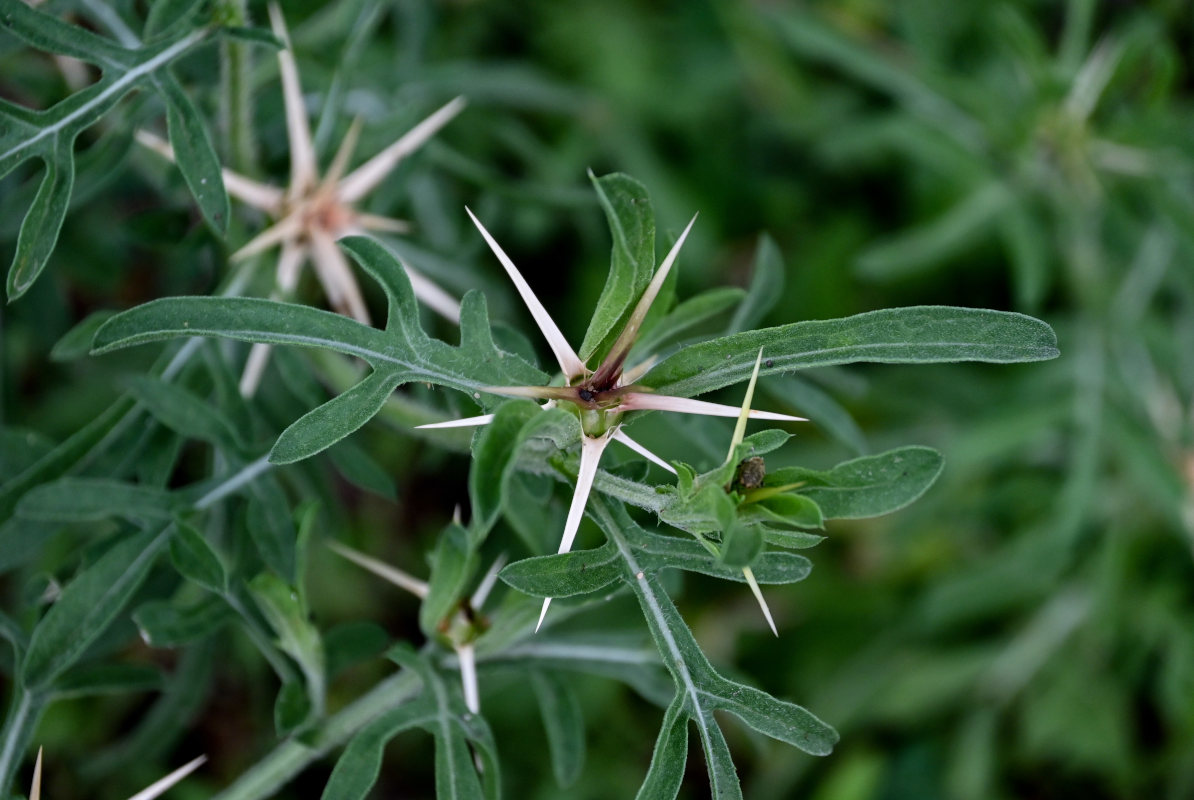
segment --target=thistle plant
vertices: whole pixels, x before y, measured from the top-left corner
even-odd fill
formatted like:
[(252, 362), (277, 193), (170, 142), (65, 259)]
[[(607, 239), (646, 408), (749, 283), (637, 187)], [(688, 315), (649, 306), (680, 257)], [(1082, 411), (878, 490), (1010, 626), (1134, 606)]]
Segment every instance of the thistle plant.
[[(277, 48), (290, 156), (290, 184), (280, 189), (221, 167), (198, 108), (220, 106), (165, 70), (214, 32), (202, 3), (165, 4), (133, 34), (132, 7), (82, 3), (100, 35), (13, 0), (0, 0), (0, 16), (24, 42), (105, 66), (101, 79), (41, 113), (1, 106), (0, 169), (40, 155), (49, 170), (18, 236), (10, 298), (26, 290), (49, 257), (65, 215), (74, 139), (104, 113), (114, 118), (97, 136), (137, 139), (177, 164), (210, 226), (169, 251), (188, 267), (231, 249), (219, 272), (278, 253), (271, 297), (201, 294), (130, 301), (81, 321), (54, 349), (63, 369), (97, 369), (121, 393), (60, 442), (10, 426), (0, 430), (0, 566), (11, 603), (0, 616), (7, 708), (0, 732), (0, 798), (22, 784), (41, 792), (40, 741), (55, 764), (69, 748), (54, 715), (92, 715), (90, 703), (127, 714), (80, 767), (81, 780), (106, 779), (118, 797), (179, 762), (180, 743), (203, 740), (211, 765), (187, 778), (223, 800), (275, 797), (316, 761), (330, 766), (323, 797), (359, 798), (392, 790), (382, 766), (453, 799), (530, 793), (527, 760), (548, 763), (556, 784), (610, 796), (625, 790), (609, 773), (625, 768), (640, 798), (677, 798), (688, 780), (689, 730), (695, 728), (713, 797), (741, 798), (744, 749), (722, 726), (737, 724), (812, 756), (829, 756), (839, 738), (823, 697), (792, 690), (809, 708), (765, 692), (749, 662), (735, 663), (701, 620), (701, 594), (747, 586), (773, 634), (803, 647), (806, 633), (787, 612), (814, 565), (804, 552), (854, 521), (897, 512), (927, 492), (944, 469), (939, 451), (909, 444), (833, 463), (808, 435), (835, 407), (772, 391), (777, 410), (755, 410), (756, 394), (799, 371), (860, 364), (1031, 363), (1059, 355), (1051, 327), (1024, 314), (934, 304), (760, 326), (784, 270), (775, 244), (761, 239), (747, 287), (688, 293), (688, 285), (726, 265), (723, 252), (695, 245), (694, 224), (659, 227), (647, 186), (620, 172), (591, 178), (592, 197), (572, 206), (589, 226), (604, 213), (612, 252), (604, 285), (575, 350), (532, 289), (543, 278), (521, 273), (480, 219), (500, 233), (533, 203), (525, 196), (484, 185), (490, 176), (455, 149), (462, 124), (443, 131), (452, 144), (428, 141), (462, 110), (456, 98), (353, 171), (354, 123), (321, 176), (288, 32), (278, 8), (270, 7), (271, 29), (224, 32)], [(472, 276), (470, 220), (504, 269), (546, 343), (546, 359), (474, 289), (455, 303), (368, 232), (422, 236), (421, 228), (356, 206), (424, 144), (437, 172), (417, 199), (450, 210), (432, 226), (460, 269)], [(585, 737), (606, 706), (635, 694), (635, 731), (655, 744), (624, 745), (617, 764)], [(365, 45), (382, 5), (365, 3), (348, 15), (320, 17), (334, 36), (362, 42), (373, 71), (390, 62), (390, 45)], [(166, 103), (169, 144), (146, 131), (150, 112), (112, 114), (130, 88)], [(414, 398), (438, 420), (423, 431), (373, 422), (395, 397)], [(273, 223), (238, 248), (223, 243), (228, 215), (263, 210)], [(293, 302), (301, 265), (312, 263), (332, 310)], [(386, 745), (417, 730), (434, 742), (433, 768)], [(430, 70), (417, 92), (457, 96), (451, 72)], [(359, 369), (328, 398), (327, 353)], [(384, 584), (351, 573), (361, 567), (418, 599), (409, 620)], [(730, 618), (731, 635), (771, 640), (755, 614)], [(460, 323), (445, 340), (424, 327), (422, 304)], [(386, 306), (375, 327), (357, 271), (375, 283)], [(536, 733), (524, 708), (539, 708), (547, 757), (529, 753)], [(533, 136), (498, 112), (497, 132), (515, 144)], [(682, 438), (662, 411), (679, 412), (694, 424)], [(156, 793), (199, 765), (195, 761), (150, 787)], [(468, 445), (447, 447), (454, 428), (473, 428)], [(558, 270), (585, 288), (586, 266)], [(555, 218), (561, 208), (535, 197), (536, 212)], [(615, 440), (649, 462), (620, 459)], [(230, 747), (214, 731), (232, 728), (241, 736)], [(374, 74), (368, 100), (386, 99)], [(261, 380), (267, 355), (279, 381)], [(748, 430), (749, 419), (786, 426)]]
[[(662, 410), (728, 417), (739, 412), (732, 407), (686, 398), (656, 395), (647, 388), (634, 386), (634, 377), (651, 369), (655, 358), (649, 357), (628, 371), (623, 368), (652, 305), (663, 286), (696, 217), (684, 229), (643, 292), (599, 367), (590, 371), (569, 344), (516, 267), (471, 211), (467, 212), (511, 278), (561, 367), (565, 386), (486, 387), (484, 391), (505, 396), (534, 398), (547, 401), (545, 408), (566, 402), (578, 415), (582, 436), (577, 482), (558, 552), (568, 553), (574, 541), (603, 451), (611, 441), (618, 441), (672, 473), (677, 472), (668, 463), (632, 439), (622, 429), (622, 414), (638, 410)], [(493, 414), (419, 426), (424, 428), (484, 425), (493, 420)], [(774, 633), (774, 623), (748, 566), (743, 571)], [(800, 421), (804, 418), (767, 412), (750, 411), (748, 407), (741, 413), (756, 419)], [(536, 630), (542, 624), (552, 599), (545, 597)], [(747, 395), (753, 390), (757, 366)]]
[[(285, 190), (261, 183), (227, 169), (222, 171), (224, 183), (231, 195), (275, 219), (274, 224), (251, 239), (229, 257), (233, 264), (241, 263), (277, 245), (280, 249), (275, 269), (276, 296), (289, 300), (296, 290), (304, 262), (311, 262), (332, 308), (368, 324), (369, 314), (353, 273), (335, 241), (345, 235), (373, 231), (405, 234), (410, 227), (404, 221), (360, 211), (354, 208), (402, 162), (462, 110), (465, 101), (459, 97), (449, 102), (352, 172), (347, 172), (359, 132), (359, 120), (353, 123), (341, 143), (325, 175), (320, 178), (298, 72), (282, 13), (275, 3), (269, 9), (273, 32), (286, 46), (278, 50), (277, 59), (282, 83), (290, 161), (290, 181)], [(407, 271), (418, 298), (451, 321), (459, 321), (459, 304), (435, 284), (408, 266)], [(251, 351), (240, 384), (242, 393), (251, 395), (259, 384), (270, 348), (261, 344)], [(173, 161), (175, 153), (168, 143), (144, 129), (136, 135), (140, 142)]]

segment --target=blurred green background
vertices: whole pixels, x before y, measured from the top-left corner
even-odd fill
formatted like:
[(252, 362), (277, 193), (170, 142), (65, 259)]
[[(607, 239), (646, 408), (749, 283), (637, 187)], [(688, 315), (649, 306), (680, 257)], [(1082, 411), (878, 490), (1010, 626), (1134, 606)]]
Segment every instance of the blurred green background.
[[(1194, 20), (1188, 2), (725, 1), (348, 2), (285, 4), (325, 163), (354, 115), (365, 121), (359, 153), (371, 154), (436, 105), (464, 93), (471, 107), (371, 198), (373, 208), (414, 220), (410, 258), (452, 292), (483, 287), (499, 320), (526, 331), (529, 321), (462, 212), (467, 202), (520, 266), (571, 340), (579, 340), (606, 274), (609, 238), (584, 172), (628, 171), (650, 189), (664, 238), (701, 213), (681, 263), (679, 293), (746, 281), (758, 234), (768, 231), (783, 251), (787, 280), (767, 324), (832, 317), (888, 306), (938, 303), (1025, 311), (1057, 328), (1062, 358), (1031, 366), (850, 367), (763, 383), (767, 407), (797, 409), (813, 420), (785, 450), (790, 460), (818, 467), (899, 444), (928, 443), (947, 455), (943, 479), (915, 505), (881, 520), (832, 525), (806, 582), (767, 590), (782, 636), (774, 641), (741, 587), (694, 580), (674, 587), (678, 605), (714, 663), (815, 712), (843, 734), (835, 754), (819, 760), (727, 725), (748, 799), (1194, 798), (1194, 211), (1190, 53)], [(4, 308), (2, 418), (57, 442), (84, 424), (151, 355), (140, 352), (51, 364), (48, 349), (84, 314), (169, 294), (213, 291), (230, 250), (203, 227), (176, 173), (131, 147), (84, 171), (50, 271), (24, 299)], [(504, 759), (509, 797), (631, 797), (644, 773), (662, 712), (612, 682), (580, 678), (590, 750), (582, 780), (564, 795), (543, 760), (544, 736), (518, 675), (497, 675), (483, 697)], [(376, 422), (356, 437), (394, 476), (396, 503), (338, 484), (326, 485), (330, 526), (357, 547), (418, 573), (424, 550), (465, 494), (466, 458)], [(212, 767), (176, 795), (198, 797), (230, 781), (271, 745), (272, 676), (245, 642), (232, 639), (228, 658), (192, 657), (206, 689), (188, 728), (126, 778), (132, 788), (183, 752), (209, 752)], [(148, 706), (147, 700), (102, 698), (53, 708), (39, 738), (58, 756), (50, 796), (76, 797)], [(372, 619), (394, 636), (417, 636), (415, 602), (327, 557), (307, 576), (320, 625)], [(215, 127), (230, 164), (281, 183), (287, 162), (276, 69), (266, 49), (252, 50), (254, 148), (242, 153)], [(3, 43), (0, 94), (41, 107), (67, 93), (53, 62)], [(430, 742), (408, 735), (390, 747), (377, 797), (430, 796)], [(215, 47), (182, 63), (179, 75), (216, 121), (221, 117)], [(643, 439), (697, 465), (724, 446), (675, 421)], [(30, 189), (24, 172), (0, 182), (0, 236), (7, 261)], [(363, 669), (333, 685), (333, 697), (353, 697), (379, 673)], [(330, 763), (291, 786), (290, 797), (318, 797)], [(685, 798), (708, 794), (703, 766), (694, 750)], [(28, 575), (0, 582), (7, 598), (31, 591)], [(132, 102), (128, 120), (152, 119), (153, 109)], [(257, 228), (242, 217), (231, 248)], [(601, 613), (634, 622), (630, 605)], [(132, 19), (141, 7), (116, 3)]]

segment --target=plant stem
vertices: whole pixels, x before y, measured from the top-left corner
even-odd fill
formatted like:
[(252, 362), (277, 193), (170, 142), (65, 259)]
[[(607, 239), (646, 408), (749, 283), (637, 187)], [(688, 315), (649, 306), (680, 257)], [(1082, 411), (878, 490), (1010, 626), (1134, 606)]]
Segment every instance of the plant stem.
[[(225, 155), (233, 169), (247, 175), (256, 175), (257, 152), (252, 131), (252, 109), (250, 85), (251, 53), (247, 43), (223, 39), (220, 49), (221, 81), (220, 102), (220, 127), (223, 134)], [(249, 26), (249, 19), (245, 0), (215, 0), (215, 15), (222, 25)]]
[(43, 710), (43, 703), (39, 695), (24, 688), (15, 691), (10, 709), (0, 739), (3, 743), (0, 749), (0, 796), (6, 797), (21, 756), (24, 752)]
[(412, 672), (403, 670), (385, 680), (339, 712), (327, 719), (307, 745), (293, 737), (279, 745), (213, 800), (254, 800), (271, 796), (312, 762), (346, 741), (355, 733), (382, 714), (411, 700), (418, 694), (422, 681)]

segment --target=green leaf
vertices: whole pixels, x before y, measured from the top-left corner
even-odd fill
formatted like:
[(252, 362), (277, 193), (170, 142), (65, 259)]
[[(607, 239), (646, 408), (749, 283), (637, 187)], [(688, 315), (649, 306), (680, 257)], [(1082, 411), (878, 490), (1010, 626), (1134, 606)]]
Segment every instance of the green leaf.
[(213, 594), (192, 605), (184, 606), (165, 601), (150, 601), (140, 606), (132, 616), (144, 641), (152, 647), (175, 647), (208, 638), (216, 633), (233, 618), (233, 612), (223, 600)]
[(633, 353), (646, 355), (658, 352), (666, 343), (674, 340), (693, 328), (721, 314), (740, 300), (744, 295), (743, 290), (731, 286), (711, 289), (682, 302), (662, 318), (659, 322), (643, 333), (635, 344)]
[(396, 708), (388, 710), (360, 730), (349, 742), (334, 768), (322, 795), (322, 800), (364, 800), (376, 782), (379, 775), (385, 746), (397, 734), (414, 727), (428, 727), (436, 720), (436, 710), (431, 698), (425, 694)]
[(394, 477), (362, 448), (350, 441), (342, 441), (329, 449), (328, 453), (337, 471), (348, 481), (357, 487), (393, 501), (397, 499), (394, 484)]
[(931, 363), (965, 361), (1004, 363), (1045, 360), (1057, 357), (1056, 336), (1046, 323), (1018, 313), (939, 306), (924, 306), (873, 311), (841, 319), (799, 322), (767, 329), (740, 333), (687, 347), (661, 362), (640, 381), (662, 394), (688, 397), (749, 379), (758, 351), (762, 347), (764, 362), (759, 374), (763, 375), (821, 366), (858, 362), (901, 363)]
[(618, 335), (643, 291), (649, 282), (655, 267), (655, 222), (648, 193), (643, 185), (625, 174), (617, 173), (597, 178), (590, 173), (590, 177), (608, 221), (613, 241), (610, 271), (578, 353), (582, 360), (586, 360), (606, 346)]
[(60, 476), (88, 454), (101, 441), (107, 436), (133, 406), (133, 402), (126, 398), (121, 398), (52, 450), (16, 476), (7, 480), (0, 487), (0, 519), (8, 520), (13, 513), (19, 500), (33, 487)]
[(987, 233), (994, 222), (1016, 199), (1000, 181), (993, 180), (980, 186), (935, 220), (868, 249), (858, 259), (857, 270), (860, 275), (874, 280), (891, 280), (921, 273), (941, 264), (965, 251), (975, 239)]
[(250, 535), (265, 564), (289, 582), (296, 580), (297, 559), (296, 554), (297, 534), (287, 498), (278, 481), (271, 475), (264, 475), (251, 483), (247, 494), (248, 510), (246, 521)]
[(202, 0), (158, 0), (150, 5), (146, 21), (143, 30), (143, 37), (147, 42), (164, 33), (168, 33), (178, 25), (185, 24), (188, 18), (192, 16)]
[(110, 310), (100, 310), (89, 314), (85, 319), (74, 326), (56, 342), (50, 353), (50, 360), (60, 362), (75, 360), (86, 356), (90, 353), (94, 336), (99, 327), (117, 312)]
[[(160, 89), (171, 80), (163, 70), (208, 37), (209, 29), (194, 30), (150, 45), (127, 48), (17, 0), (0, 0), (0, 15), (7, 31), (34, 47), (96, 64), (102, 71), (101, 79), (44, 110), (30, 110), (6, 101), (0, 103), (0, 177), (30, 158), (41, 158), (47, 169), (37, 194), (21, 226), (16, 253), (7, 278), (7, 295), (11, 301), (22, 295), (42, 271), (54, 246), (71, 197), (75, 169), (73, 146), (79, 134), (105, 116), (129, 92), (139, 88)], [(185, 127), (197, 124), (197, 115), (192, 115)]]
[[(286, 730), (294, 730), (309, 720), (317, 718), (323, 714), (326, 680), (324, 650), (319, 634), (307, 618), (306, 611), (301, 606), (298, 594), (292, 587), (273, 574), (261, 573), (248, 584), (254, 600), (277, 637), (277, 646), (298, 664), (303, 673), (306, 691), (306, 701), (300, 704), (293, 696), (294, 690), (287, 690), (284, 684), (276, 709)], [(301, 720), (295, 721), (292, 712), (301, 707), (305, 713)]]
[(56, 680), (50, 690), (56, 699), (76, 698), (95, 695), (152, 692), (160, 691), (164, 684), (162, 672), (153, 667), (133, 664), (101, 664), (83, 666), (70, 670)]
[(526, 594), (538, 597), (565, 597), (594, 592), (606, 587), (621, 577), (621, 560), (611, 544), (592, 550), (578, 550), (565, 553), (533, 557), (509, 564), (500, 571), (499, 577), (510, 586)]
[(419, 620), (421, 629), (429, 637), (436, 637), (441, 623), (455, 613), (475, 572), (478, 559), (477, 552), (468, 531), (453, 522), (441, 533), (431, 557), (431, 570), (428, 583), (428, 593), (420, 607)]
[(554, 775), (558, 784), (563, 788), (573, 785), (578, 778), (583, 767), (585, 755), (585, 738), (584, 721), (579, 701), (570, 684), (554, 674), (540, 670), (532, 670), (530, 674), (531, 684), (537, 698), (547, 737)]
[(727, 526), (723, 531), (720, 557), (722, 562), (728, 566), (735, 567), (742, 567), (751, 565), (761, 552), (764, 544), (763, 533), (759, 526), (738, 523)]
[[(491, 735), (481, 719), (470, 715), (454, 692), (450, 691), (433, 666), (403, 643), (392, 648), (387, 655), (399, 665), (416, 672), (423, 681), (424, 691), (431, 696), (435, 705), (435, 717), (423, 725), (436, 739), (435, 761), (436, 797), (457, 800), (479, 800), (483, 797), (496, 797), (498, 762), (492, 758)], [(479, 781), (469, 747), (469, 739), (476, 743), (486, 765), (486, 787), (484, 791)]]
[(689, 716), (685, 713), (686, 698), (678, 693), (667, 709), (654, 747), (648, 772), (636, 796), (636, 800), (673, 800), (678, 796), (683, 780), (687, 761)]
[(784, 283), (784, 268), (781, 254), (777, 245), (769, 235), (763, 233), (759, 238), (752, 267), (751, 281), (746, 295), (736, 310), (726, 332), (730, 334), (753, 329), (760, 324), (782, 296)]
[(640, 563), (632, 546), (623, 531), (632, 530), (634, 525), (623, 507), (595, 496), (590, 498), (590, 511), (617, 549), (623, 561), (623, 578), (633, 589), (664, 664), (672, 676), (686, 713), (696, 724), (702, 740), (714, 796), (740, 796), (740, 791), (725, 742), (713, 714), (716, 709), (728, 710), (754, 729), (815, 755), (827, 754), (837, 740), (837, 732), (805, 709), (722, 677), (708, 661), (655, 574)]
[(533, 402), (511, 402), (500, 407), (495, 414), (493, 420), (480, 431), (474, 441), (472, 462), (469, 475), (469, 493), (473, 518), (471, 525), (475, 531), (486, 532), (493, 526), (501, 512), (504, 497), (508, 492), (511, 470), (519, 446), (524, 439), (522, 433), (541, 411)]
[(155, 76), (155, 83), (167, 104), (167, 123), (169, 140), (174, 152), (175, 160), (205, 220), (222, 236), (227, 230), (230, 207), (223, 180), (221, 166), (205, 126), (195, 106), (174, 79), (164, 69)]
[(90, 644), (107, 629), (140, 585), (174, 530), (173, 524), (128, 537), (116, 544), (66, 586), (57, 602), (50, 608), (34, 630), (21, 670), (20, 683), (27, 688), (35, 690), (47, 687), (79, 658)]
[[(622, 532), (639, 562), (653, 569), (676, 568), (741, 583), (747, 582), (741, 569), (728, 565), (715, 557), (694, 539), (662, 535), (645, 531), (637, 526), (630, 527), (624, 526)], [(806, 578), (811, 570), (811, 562), (803, 556), (784, 552), (768, 552), (759, 556), (751, 566), (758, 584), (785, 584), (797, 582)]]
[(311, 718), (313, 710), (311, 699), (304, 684), (298, 680), (283, 681), (276, 698), (274, 708), (274, 720), (276, 733), (280, 737), (286, 737), (303, 727), (307, 720)]
[(230, 419), (216, 408), (210, 399), (203, 399), (192, 392), (174, 383), (168, 383), (159, 378), (150, 376), (136, 376), (128, 382), (129, 393), (145, 406), (150, 413), (167, 427), (184, 437), (198, 439), (233, 452), (243, 451), (245, 442)]
[(749, 521), (765, 522), (794, 527), (819, 529), (823, 527), (823, 512), (813, 499), (805, 495), (789, 493), (770, 496), (757, 502), (744, 503), (740, 508), (741, 518)]
[(38, 191), (20, 229), (15, 256), (8, 277), (7, 293), (10, 302), (22, 296), (42, 272), (54, 248), (68, 208), (74, 181), (73, 137), (64, 141), (56, 139), (53, 155), (44, 158), (45, 172)]
[(805, 482), (805, 486), (798, 489), (801, 495), (814, 501), (827, 519), (872, 517), (892, 512), (909, 504), (921, 496), (935, 481), (943, 469), (944, 459), (938, 451), (924, 446), (907, 446), (873, 456), (868, 456), (845, 462), (825, 472), (800, 468), (785, 468), (772, 473), (765, 481), (765, 485), (781, 485), (794, 482)]
[(309, 412), (291, 425), (283, 432), (270, 452), (270, 462), (276, 464), (289, 464), (314, 455), (335, 444), (357, 430), (376, 415), (401, 380), (395, 371), (378, 369), (351, 389)]
[(213, 592), (221, 595), (227, 588), (227, 572), (219, 556), (198, 530), (182, 520), (175, 520), (177, 530), (170, 543), (170, 553), (173, 564), (180, 574)]
[(336, 314), (304, 306), (250, 298), (191, 297), (156, 300), (112, 317), (95, 335), (95, 352), (105, 352), (135, 344), (181, 336), (216, 336), (247, 341), (324, 348), (364, 359), (375, 369), (359, 389), (349, 391), (345, 399), (334, 398), (331, 410), (316, 409), (289, 429), (270, 457), (278, 460), (308, 456), (348, 434), (378, 410), (391, 389), (406, 382), (426, 382), (465, 391), (485, 407), (493, 408), (503, 400), (480, 390), (488, 386), (543, 384), (548, 377), (515, 355), (498, 349), (492, 338), (484, 298), (474, 290), (462, 299), (459, 347), (431, 338), (419, 327), (417, 306), (407, 275), (392, 254), (380, 243), (364, 237), (348, 237), (340, 242), (381, 285), (390, 304), (385, 332)]
[(76, 522), (91, 522), (116, 517), (134, 520), (169, 520), (179, 503), (171, 493), (157, 488), (111, 480), (92, 478), (64, 478), (57, 481), (39, 486), (29, 491), (17, 505), (17, 514), (24, 518), (41, 521)]

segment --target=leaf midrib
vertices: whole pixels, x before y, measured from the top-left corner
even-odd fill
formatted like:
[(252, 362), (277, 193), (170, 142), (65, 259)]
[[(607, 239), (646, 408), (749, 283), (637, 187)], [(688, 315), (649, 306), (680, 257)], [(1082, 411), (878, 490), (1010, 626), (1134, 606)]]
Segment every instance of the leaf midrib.
[(198, 30), (165, 49), (155, 56), (127, 71), (94, 97), (71, 112), (0, 155), (0, 163), (14, 156), (18, 156), (44, 138), (57, 135), (68, 128), (77, 119), (85, 116), (98, 106), (102, 106), (114, 94), (119, 95), (129, 88), (141, 78), (173, 60), (177, 56), (208, 35), (208, 30)]

